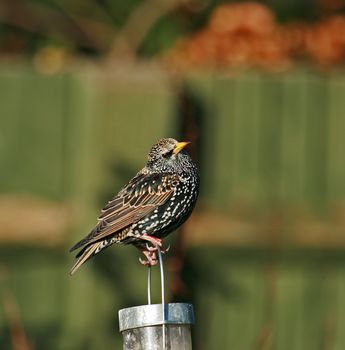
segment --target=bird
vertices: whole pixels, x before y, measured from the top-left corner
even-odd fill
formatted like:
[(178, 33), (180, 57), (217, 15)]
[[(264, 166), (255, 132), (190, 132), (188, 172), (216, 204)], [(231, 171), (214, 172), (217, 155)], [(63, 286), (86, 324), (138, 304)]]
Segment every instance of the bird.
[(146, 260), (139, 259), (142, 264), (148, 266), (153, 266), (158, 263), (156, 253), (159, 248), (163, 253), (168, 251), (163, 249), (162, 241), (165, 237), (184, 223), (192, 213), (198, 198), (200, 185), (200, 177), (198, 169), (184, 148), (191, 142), (179, 142), (172, 138), (163, 138), (153, 145), (149, 152), (146, 165), (109, 201), (101, 211), (97, 224), (86, 237), (82, 239), (71, 248), (70, 253), (80, 248), (76, 256), (77, 260), (70, 271), (71, 275), (77, 270), (88, 260), (113, 244), (131, 244), (140, 250), (144, 255)]

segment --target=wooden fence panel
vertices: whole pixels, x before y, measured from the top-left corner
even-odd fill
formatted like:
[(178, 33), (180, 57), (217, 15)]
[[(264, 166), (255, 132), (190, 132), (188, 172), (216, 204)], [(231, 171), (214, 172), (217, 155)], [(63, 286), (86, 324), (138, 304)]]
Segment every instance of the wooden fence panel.
[(327, 167), (327, 184), (328, 194), (330, 201), (343, 201), (345, 194), (345, 188), (344, 181), (345, 175), (344, 146), (345, 142), (344, 137), (345, 129), (344, 106), (345, 79), (342, 75), (338, 74), (330, 77), (328, 81), (328, 113), (329, 117), (328, 124), (328, 136), (327, 134), (328, 141), (327, 156), (328, 160)]
[(0, 162), (2, 171), (0, 186), (2, 192), (13, 193), (23, 193), (32, 192), (47, 196), (53, 199), (61, 199), (61, 188), (63, 153), (63, 121), (65, 90), (65, 76), (51, 77), (43, 77), (32, 72), (20, 73), (5, 72), (1, 72), (0, 83), (1, 94), (0, 98), (1, 132)]
[[(209, 179), (207, 193), (219, 207), (231, 207), (244, 201), (256, 205), (270, 205), (274, 203), (288, 204), (289, 202), (306, 205), (316, 209), (327, 206), (328, 198), (332, 198), (331, 192), (336, 193), (335, 183), (329, 179), (340, 178), (344, 171), (338, 154), (344, 146), (341, 134), (344, 127), (341, 112), (344, 108), (342, 99), (342, 78), (299, 70), (283, 74), (259, 74), (255, 72), (229, 76), (215, 75), (207, 78), (207, 89), (199, 87), (205, 85), (205, 78), (192, 77), (189, 83), (194, 89), (195, 93), (199, 93), (206, 105), (205, 110), (210, 113), (206, 116), (207, 131), (214, 134), (208, 136), (208, 141), (216, 143), (204, 152), (203, 164), (213, 164), (205, 176)], [(344, 186), (337, 182), (340, 190), (343, 194)]]
[[(285, 251), (278, 255), (276, 252), (267, 250), (238, 250), (222, 248), (194, 248), (190, 253), (190, 259), (195, 269), (193, 283), (186, 283), (192, 293), (196, 292), (197, 297), (193, 300), (198, 312), (197, 325), (194, 329), (196, 337), (196, 349), (203, 350), (218, 348), (231, 349), (274, 349), (278, 350), (293, 349), (338, 349), (343, 341), (342, 323), (343, 319), (343, 288), (345, 261), (342, 252)], [(212, 261), (211, 267), (205, 268), (206, 260)], [(203, 279), (197, 279), (202, 275)]]
[(284, 105), (281, 112), (283, 121), (281, 138), (282, 137), (281, 143), (282, 147), (281, 156), (284, 161), (282, 163), (281, 186), (281, 198), (289, 204), (294, 202), (299, 205), (304, 201), (304, 166), (306, 159), (304, 139), (306, 124), (306, 118), (304, 88), (306, 79), (305, 75), (300, 72), (296, 72), (286, 76), (283, 81), (283, 97)]

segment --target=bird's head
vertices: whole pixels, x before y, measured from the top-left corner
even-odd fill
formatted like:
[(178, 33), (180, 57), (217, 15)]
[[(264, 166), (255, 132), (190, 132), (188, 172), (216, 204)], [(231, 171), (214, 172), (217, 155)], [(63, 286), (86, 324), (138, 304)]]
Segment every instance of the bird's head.
[(184, 149), (190, 142), (179, 142), (172, 138), (163, 138), (156, 143), (151, 149), (148, 156), (148, 162), (147, 166), (153, 170), (161, 172), (168, 171), (175, 171), (182, 167), (187, 161), (191, 161), (188, 155)]

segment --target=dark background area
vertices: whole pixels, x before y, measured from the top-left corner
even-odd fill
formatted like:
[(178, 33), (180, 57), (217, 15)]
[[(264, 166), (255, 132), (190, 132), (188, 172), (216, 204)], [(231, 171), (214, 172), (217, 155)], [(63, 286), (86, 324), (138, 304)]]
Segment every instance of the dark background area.
[[(0, 22), (0, 52), (4, 55), (30, 57), (42, 48), (51, 45), (64, 48), (74, 54), (96, 59), (105, 57), (113, 52), (117, 53), (117, 49), (123, 49), (123, 45), (133, 53), (142, 57), (150, 57), (170, 47), (181, 37), (192, 33), (204, 27), (215, 8), (221, 4), (240, 3), (235, 1), (199, 0), (175, 0), (163, 1), (151, 0), (147, 1), (137, 0), (124, 1), (92, 0), (88, 1), (76, 0), (71, 1), (37, 0), (27, 1), (23, 0), (5, 1), (0, 4), (1, 17)], [(336, 14), (344, 14), (345, 6), (343, 0), (291, 0), (287, 1), (277, 0), (268, 0), (259, 2), (271, 8), (280, 23), (295, 21), (317, 22), (328, 16)]]

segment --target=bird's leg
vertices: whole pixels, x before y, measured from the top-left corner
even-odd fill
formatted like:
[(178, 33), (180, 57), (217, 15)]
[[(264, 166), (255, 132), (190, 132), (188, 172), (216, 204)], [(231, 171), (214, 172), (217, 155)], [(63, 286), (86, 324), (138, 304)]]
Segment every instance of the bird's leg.
[(143, 235), (139, 237), (141, 238), (140, 239), (147, 241), (152, 244), (153, 244), (154, 247), (158, 246), (161, 247), (162, 245), (162, 240), (158, 238), (148, 235)]

